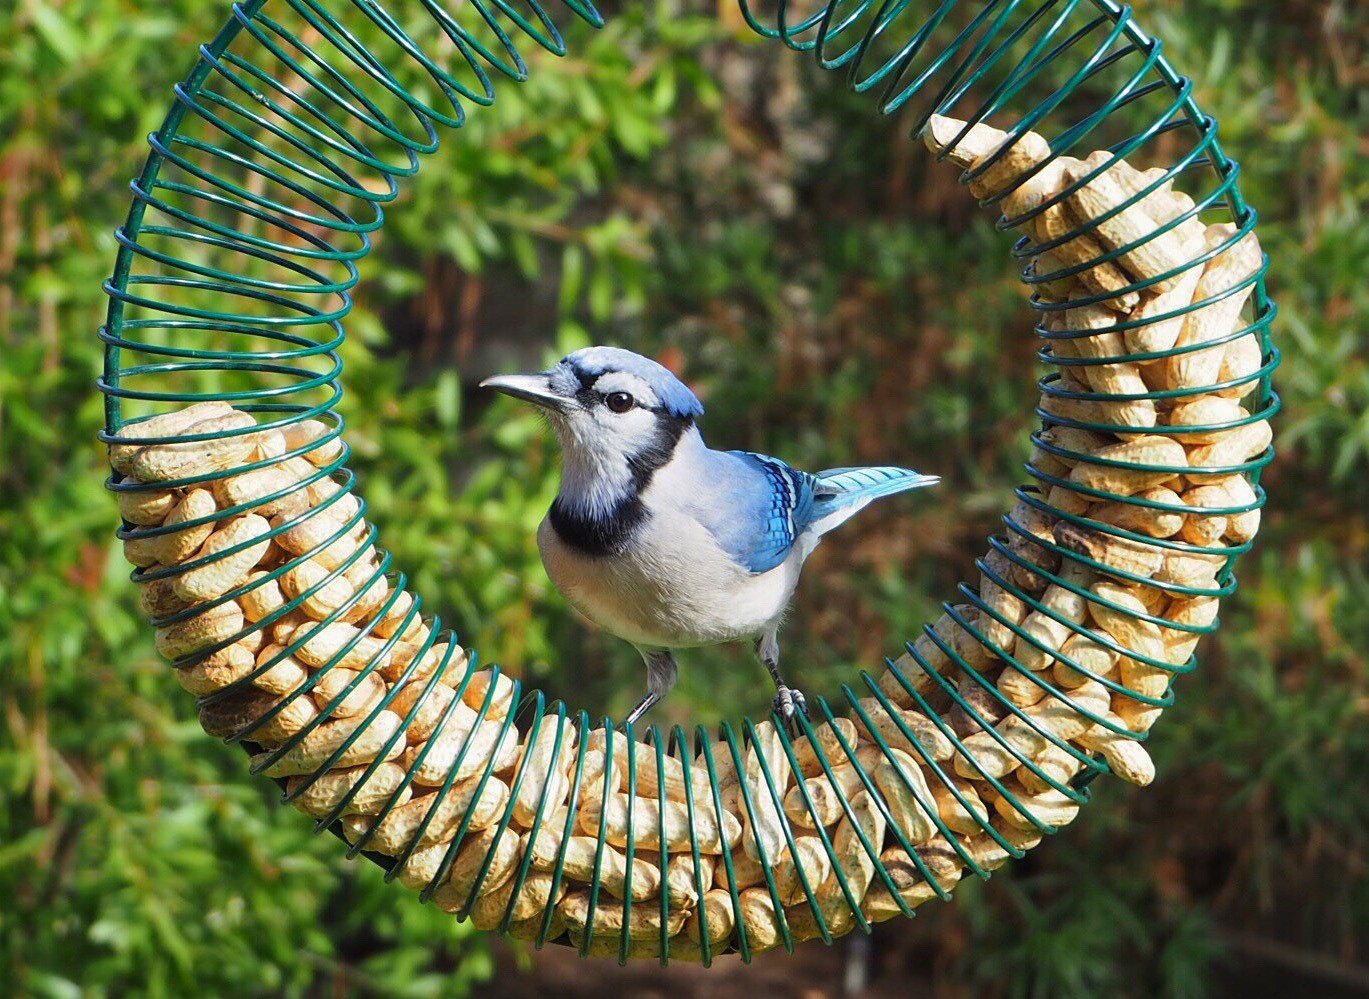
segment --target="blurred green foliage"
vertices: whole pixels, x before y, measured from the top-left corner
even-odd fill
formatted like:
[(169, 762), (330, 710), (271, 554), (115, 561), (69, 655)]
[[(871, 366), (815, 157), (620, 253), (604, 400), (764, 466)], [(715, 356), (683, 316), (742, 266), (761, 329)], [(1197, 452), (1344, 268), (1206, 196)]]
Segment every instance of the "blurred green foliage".
[[(830, 695), (934, 616), (1001, 517), (1027, 451), (1035, 351), (1002, 236), (898, 128), (802, 60), (747, 35), (732, 9), (631, 4), (598, 33), (573, 26), (569, 59), (533, 55), (531, 78), (447, 139), (393, 208), (348, 326), (346, 414), (364, 493), (400, 566), (471, 645), (576, 707), (621, 714), (640, 692), (636, 654), (573, 619), (538, 565), (532, 534), (555, 489), (556, 453), (535, 417), (466, 393), (478, 376), (594, 341), (620, 342), (672, 360), (702, 392), (716, 444), (768, 450), (809, 466), (903, 460), (945, 476), (938, 498), (889, 504), (854, 523), (817, 554), (786, 635), (788, 662), (808, 689)], [(234, 994), (456, 995), (489, 974), (490, 954), (480, 936), (392, 887), (245, 775), (241, 752), (205, 739), (139, 618), (103, 483), (96, 331), (127, 188), (176, 81), (227, 10), (184, 0), (22, 0), (0, 7), (0, 853), (0, 988), (30, 996)], [(1163, 776), (1143, 795), (1105, 781), (1083, 820), (1014, 869), (880, 935), (884, 967), (960, 996), (1208, 995), (1243, 954), (1345, 973), (1369, 923), (1366, 683), (1369, 613), (1369, 368), (1362, 335), (1369, 322), (1364, 13), (1336, 0), (1301, 3), (1153, 0), (1139, 11), (1221, 121), (1272, 257), (1285, 406), (1265, 531), (1200, 669), (1152, 743)], [(765, 683), (743, 651), (689, 653), (680, 688), (656, 719), (688, 724), (765, 707)]]

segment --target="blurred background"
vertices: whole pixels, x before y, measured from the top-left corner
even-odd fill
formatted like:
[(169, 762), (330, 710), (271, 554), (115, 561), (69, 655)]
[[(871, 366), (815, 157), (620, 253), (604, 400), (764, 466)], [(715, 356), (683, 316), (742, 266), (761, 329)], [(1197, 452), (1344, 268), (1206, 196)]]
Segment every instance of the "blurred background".
[[(1104, 780), (1082, 820), (1014, 866), (864, 940), (699, 969), (594, 962), (491, 940), (390, 886), (245, 773), (242, 752), (206, 738), (139, 616), (104, 482), (97, 329), (128, 187), (178, 80), (229, 10), (200, 0), (11, 0), (0, 4), (0, 993), (39, 997), (123, 995), (484, 996), (561, 994), (995, 997), (1369, 995), (1369, 677), (1369, 281), (1369, 15), (1351, 0), (1143, 0), (1137, 13), (1218, 116), (1272, 258), (1284, 401), (1266, 525), (1201, 664), (1150, 743), (1162, 776), (1144, 793)], [(1028, 453), (1037, 350), (1005, 239), (918, 143), (805, 59), (751, 36), (729, 0), (611, 4), (607, 29), (570, 28), (568, 59), (534, 53), (531, 76), (432, 155), (379, 234), (348, 328), (345, 411), (363, 492), (390, 548), (422, 594), (487, 658), (577, 707), (621, 716), (641, 692), (636, 653), (578, 621), (544, 578), (533, 532), (556, 489), (557, 454), (537, 418), (472, 390), (485, 374), (536, 366), (592, 341), (621, 344), (661, 358), (700, 391), (712, 443), (775, 453), (803, 467), (895, 460), (943, 475), (938, 493), (879, 505), (818, 552), (786, 632), (788, 667), (809, 693), (832, 694), (935, 616), (1000, 520)], [(745, 649), (687, 653), (680, 686), (654, 719), (691, 725), (766, 709), (769, 685)]]

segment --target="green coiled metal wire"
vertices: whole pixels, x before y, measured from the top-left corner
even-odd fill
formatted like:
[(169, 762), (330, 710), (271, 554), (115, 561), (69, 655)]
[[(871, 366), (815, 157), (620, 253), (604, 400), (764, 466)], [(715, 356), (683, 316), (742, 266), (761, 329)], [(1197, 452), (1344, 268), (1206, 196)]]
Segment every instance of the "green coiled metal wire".
[[(529, 72), (520, 45), (565, 54), (558, 15), (603, 25), (589, 0), (544, 5), (543, 0), (418, 0), (434, 31), (405, 30), (420, 17), (412, 3), (402, 20), (376, 0), (243, 0), (181, 84), (137, 180), (110, 281), (104, 344), (105, 441), (157, 445), (173, 438), (138, 434), (124, 415), (125, 400), (158, 408), (224, 399), (262, 421), (231, 436), (320, 418), (330, 426), (325, 441), (343, 438), (341, 345), (358, 269), (401, 186), (439, 142), (439, 127), (460, 128), (470, 107), (495, 103), (495, 78), (519, 83)], [(850, 89), (876, 93), (879, 111), (893, 115), (916, 101), (915, 132), (935, 113), (958, 109), (967, 130), (990, 117), (1019, 137), (1062, 115), (1084, 113), (1050, 140), (1052, 159), (1125, 121), (1128, 129), (1106, 147), (1117, 157), (1161, 149), (1172, 166), (1117, 213), (1178, 177), (1208, 184), (1192, 211), (1162, 226), (1157, 236), (1202, 213), (1224, 212), (1238, 227), (1233, 239), (1186, 266), (1121, 290), (1135, 293), (1215, 257), (1254, 229), (1258, 216), (1241, 197), (1238, 165), (1221, 150), (1216, 125), (1127, 5), (1100, 0), (830, 0), (806, 12), (783, 0), (766, 16), (742, 0), (742, 14), (754, 30), (843, 73)], [(1264, 291), (1266, 263), (1237, 292), (1253, 283), (1254, 321), (1222, 340), (1107, 358), (1063, 356), (1058, 342), (1101, 332), (1053, 330), (1050, 314), (1103, 302), (1110, 294), (1053, 301), (1036, 294), (1042, 361), (1057, 368), (1161, 360), (1258, 334), (1265, 362), (1256, 373), (1216, 386), (1115, 396), (1073, 387), (1055, 370), (1039, 381), (1043, 399), (1071, 402), (1157, 401), (1257, 382), (1250, 416), (1218, 425), (1165, 429), (1176, 435), (1231, 430), (1272, 417), (1279, 405), (1269, 381), (1280, 357), (1267, 338), (1276, 310)], [(1250, 473), (1256, 502), (1219, 511), (1083, 488), (1033, 464), (1027, 468), (1038, 485), (1017, 490), (1021, 504), (1097, 532), (1185, 554), (1227, 559), (1212, 588), (1135, 579), (1178, 596), (1227, 596), (1236, 589), (1230, 563), (1250, 546), (1212, 548), (1142, 535), (1056, 508), (1045, 495), (1056, 484), (1096, 499), (1183, 514), (1241, 514), (1264, 504), (1257, 477), (1273, 453), (1208, 474)], [(689, 765), (699, 752), (710, 778), (706, 802), (684, 781), (693, 877), (701, 900), (707, 888), (694, 818), (699, 807), (721, 814), (720, 767), (741, 769), (754, 722), (708, 730), (650, 729), (659, 800), (657, 839), (664, 845), (666, 756)], [(1040, 780), (1078, 803), (1107, 764), (1041, 727), (929, 626), (925, 635), (1000, 707), (1083, 764), (1079, 778), (1062, 784), (1002, 738), (959, 688), (907, 642), (905, 649), (939, 694), (976, 722)], [(1114, 734), (1144, 739), (1081, 705), (984, 634), (989, 619), (1106, 687), (1157, 707), (1173, 703), (1173, 691), (1149, 698), (1044, 646), (965, 585), (959, 595), (980, 614), (978, 622), (946, 603), (950, 616), (1006, 665)], [(869, 673), (840, 694), (885, 759), (895, 760), (861, 700), (870, 697), (888, 712), (923, 764), (968, 811), (968, 800)], [(455, 639), (435, 621), (422, 650), (351, 738), (286, 797), (297, 797), (333, 765), (414, 675), (422, 655), (449, 637), (445, 655), (386, 747), (394, 745), (454, 663)], [(518, 709), (503, 716), (501, 735), (517, 724), (530, 740), (554, 725), (555, 747), (594, 728), (591, 717), (514, 685)], [(1102, 564), (1034, 534), (1011, 514), (990, 544), (1004, 559), (1082, 597), (1086, 591), (1027, 557), (1015, 537), (1071, 563), (1102, 570)], [(387, 602), (333, 660), (268, 712), (228, 736), (254, 750), (253, 735), (305, 695), (396, 606), (406, 582), (384, 552), (375, 575), (393, 581)], [(366, 851), (370, 837), (401, 800), (434, 743), (430, 741), (367, 831), (352, 847), (397, 875), (450, 791), (470, 744), (462, 747), (409, 849), (397, 858)], [(577, 805), (587, 792), (587, 739), (580, 737), (572, 769), (569, 807), (537, 943), (546, 943)], [(424, 611), (416, 597), (381, 652), (296, 737), (252, 763), (259, 773), (328, 719)], [(269, 532), (272, 538), (342, 502), (354, 487), (345, 442), (337, 458), (271, 500), (330, 477), (342, 487), (333, 497)], [(318, 584), (208, 652), (225, 647), (285, 617), (356, 563), (365, 545)], [(1033, 597), (981, 559), (984, 576), (1074, 634), (1099, 637)], [(942, 899), (950, 896), (899, 830), (868, 772), (858, 778), (919, 871)], [(629, 808), (620, 960), (629, 956), (633, 859), (641, 836)], [(907, 695), (958, 751), (963, 741), (916, 685), (888, 659)], [(594, 944), (608, 816), (602, 809), (583, 954)], [(237, 684), (201, 699), (202, 712), (224, 703), (304, 644), (299, 637)], [(731, 853), (724, 843), (720, 859), (735, 912), (737, 952), (751, 954)], [(740, 807), (754, 818), (763, 792), (783, 814), (776, 778), (760, 755), (765, 788), (740, 786)], [(522, 772), (464, 907), (469, 912), (510, 823)], [(838, 796), (890, 896), (912, 914), (842, 793)], [(908, 787), (968, 869), (989, 876), (929, 802)], [(997, 222), (1004, 231), (1016, 231), (1101, 173), (1101, 167), (1030, 211)], [(1031, 287), (1065, 279), (1125, 254), (1124, 246), (1086, 264), (1022, 276)], [(794, 946), (765, 845), (754, 838), (786, 947)], [(821, 824), (817, 834), (860, 928), (870, 929)], [(1042, 424), (1116, 434), (1133, 428), (1066, 417), (1042, 407)], [(1049, 243), (1022, 237), (1012, 250), (1021, 261), (1088, 233), (1083, 226)], [(470, 830), (467, 814), (423, 898), (443, 882)], [(318, 827), (335, 829), (353, 797), (388, 754), (383, 752)], [(136, 572), (139, 583), (166, 578), (238, 551), (232, 549), (186, 564)], [(660, 961), (670, 956), (664, 848), (660, 899), (640, 904), (660, 906)], [(1107, 465), (1036, 433), (1037, 453)], [(282, 577), (289, 563), (211, 602), (221, 605)], [(461, 701), (478, 663), (472, 652), (437, 731)], [(361, 500), (340, 528), (299, 562), (366, 522)], [(800, 864), (799, 874), (821, 938), (833, 937)], [(157, 537), (174, 528), (123, 525), (123, 540)], [(1199, 634), (1216, 628), (1143, 615), (1152, 624)], [(701, 906), (703, 961), (713, 957), (707, 908)], [(608, 755), (615, 739), (637, 739), (601, 718)], [(211, 523), (252, 508), (258, 500), (175, 528)], [(198, 606), (153, 620), (162, 628), (205, 611)], [(984, 832), (1013, 857), (1022, 853), (985, 820)], [(1177, 675), (1195, 668), (1140, 656), (1145, 664)], [(531, 873), (530, 848), (516, 870), (514, 898)], [(1014, 802), (1012, 792), (965, 754), (989, 785)], [(836, 718), (829, 702), (815, 698), (817, 726)], [(628, 793), (639, 787), (637, 754), (628, 752)], [(363, 586), (324, 623), (341, 620), (367, 589)], [(997, 156), (961, 177), (967, 185), (986, 176)], [(812, 739), (822, 772), (832, 779), (834, 763)], [(220, 473), (170, 482), (176, 488), (214, 481)], [(476, 715), (487, 718), (496, 692), (492, 682)], [(154, 488), (113, 477), (115, 492)], [(544, 789), (534, 830), (550, 817)], [(781, 746), (797, 769), (792, 739), (784, 732)], [(980, 200), (997, 207), (1009, 192), (1002, 189)], [(232, 471), (238, 473), (282, 461), (273, 457)], [(856, 748), (838, 733), (844, 754), (855, 761)], [(1140, 324), (1121, 320), (1107, 332), (1121, 333)], [(428, 51), (415, 35), (440, 43), (443, 52)], [(801, 780), (798, 789), (810, 814), (814, 805)], [(493, 753), (478, 785), (494, 774)]]

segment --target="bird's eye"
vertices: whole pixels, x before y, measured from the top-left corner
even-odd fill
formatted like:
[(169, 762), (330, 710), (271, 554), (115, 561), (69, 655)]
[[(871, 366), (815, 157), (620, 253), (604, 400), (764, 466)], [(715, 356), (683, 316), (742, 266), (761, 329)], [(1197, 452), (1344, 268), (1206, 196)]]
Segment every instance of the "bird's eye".
[(619, 414), (626, 413), (635, 406), (635, 400), (631, 394), (622, 391), (609, 393), (605, 398), (605, 403), (612, 412)]

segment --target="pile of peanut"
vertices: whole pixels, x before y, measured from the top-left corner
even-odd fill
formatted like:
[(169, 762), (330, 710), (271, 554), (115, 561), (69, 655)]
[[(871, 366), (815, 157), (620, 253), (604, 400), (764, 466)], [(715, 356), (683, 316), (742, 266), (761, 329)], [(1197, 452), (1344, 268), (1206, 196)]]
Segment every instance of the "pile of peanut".
[[(507, 922), (512, 935), (564, 940), (601, 954), (658, 955), (663, 927), (672, 957), (692, 959), (738, 947), (741, 929), (751, 952), (809, 938), (851, 931), (858, 919), (884, 920), (951, 891), (966, 870), (994, 868), (1078, 814), (1078, 795), (1066, 792), (1087, 758), (1142, 786), (1155, 771), (1140, 741), (1161, 710), (1126, 693), (1163, 698), (1173, 673), (1190, 659), (1199, 629), (1215, 621), (1217, 597), (1174, 594), (1172, 585), (1215, 590), (1225, 548), (1251, 539), (1260, 514), (1207, 512), (1252, 505), (1256, 494), (1244, 476), (1213, 471), (1259, 457), (1271, 440), (1267, 422), (1195, 434), (1182, 428), (1240, 422), (1262, 360), (1256, 335), (1141, 363), (1097, 363), (1064, 367), (1064, 388), (1131, 399), (1042, 399), (1050, 415), (1119, 428), (1108, 434), (1046, 423), (1033, 467), (1063, 482), (1042, 490), (1047, 507), (1163, 542), (1152, 546), (1018, 504), (1006, 543), (985, 556), (976, 602), (959, 605), (918, 640), (848, 719), (813, 721), (813, 740), (760, 723), (753, 739), (697, 746), (694, 760), (667, 755), (615, 732), (581, 732), (561, 715), (520, 716), (514, 682), (492, 670), (475, 670), (463, 650), (429, 630), (408, 593), (393, 591), (357, 501), (333, 476), (343, 445), (319, 419), (268, 430), (226, 403), (205, 402), (126, 427), (125, 437), (163, 437), (167, 443), (109, 447), (143, 608), (159, 625), (156, 644), (199, 705), (204, 730), (260, 747), (255, 762), (267, 776), (283, 779), (295, 808), (319, 818), (341, 808), (341, 831), (365, 850), (395, 858), (398, 880), (488, 930)], [(1034, 258), (1035, 274), (1055, 274), (1125, 248), (1115, 261), (1039, 285), (1048, 329), (1086, 334), (1052, 341), (1057, 356), (1098, 360), (1219, 340), (1238, 330), (1249, 289), (1226, 295), (1262, 264), (1253, 236), (1229, 245), (1235, 229), (1190, 219), (1153, 241), (1145, 237), (1194, 206), (1166, 184), (1132, 207), (1114, 209), (1157, 178), (1118, 162), (1028, 223), (1037, 246), (1103, 216), (1090, 231)], [(1111, 158), (1057, 159), (1025, 181), (1016, 182), (1051, 155), (1044, 138), (1026, 134), (970, 187), (979, 198), (999, 194), (1009, 217), (1030, 211)], [(935, 117), (926, 140), (964, 168), (989, 161), (1006, 136), (981, 124), (948, 150), (964, 124)], [(1138, 291), (1125, 290), (1225, 246), (1208, 261)], [(1090, 297), (1101, 304), (1049, 310), (1049, 304)], [(1165, 315), (1212, 299), (1188, 315)], [(1184, 390), (1157, 402), (1147, 393)]]

